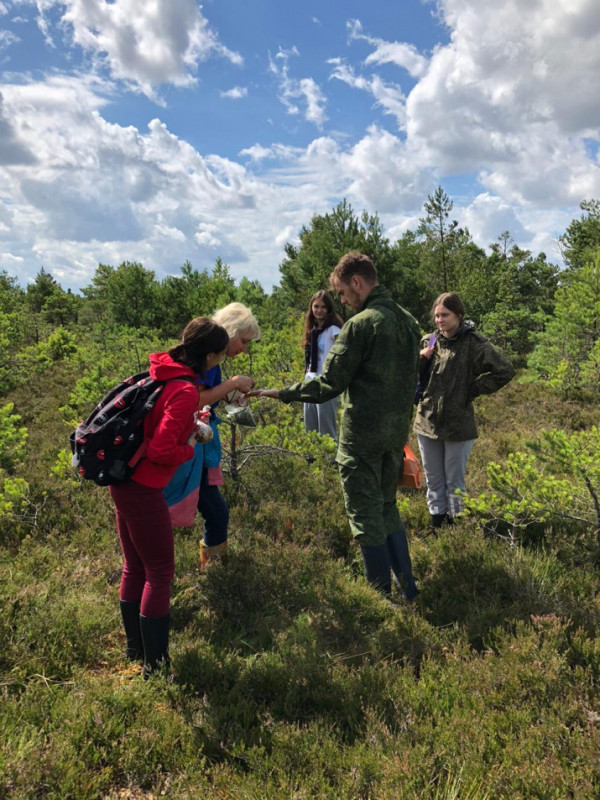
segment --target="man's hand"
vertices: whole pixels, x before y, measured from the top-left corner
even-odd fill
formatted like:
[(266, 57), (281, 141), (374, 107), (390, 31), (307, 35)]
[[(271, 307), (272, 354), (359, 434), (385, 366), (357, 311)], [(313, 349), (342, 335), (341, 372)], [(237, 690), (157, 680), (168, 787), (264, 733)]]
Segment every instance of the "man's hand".
[(268, 389), (266, 390), (254, 390), (247, 393), (247, 397), (266, 397), (275, 399), (279, 399), (279, 391), (275, 389)]

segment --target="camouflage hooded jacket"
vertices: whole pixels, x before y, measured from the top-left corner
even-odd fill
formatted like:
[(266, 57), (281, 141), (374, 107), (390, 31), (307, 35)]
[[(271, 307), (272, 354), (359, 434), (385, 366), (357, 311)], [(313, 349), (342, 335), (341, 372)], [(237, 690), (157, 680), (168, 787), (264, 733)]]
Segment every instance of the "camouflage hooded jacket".
[(420, 331), (413, 317), (393, 301), (389, 292), (380, 286), (375, 286), (369, 294), (357, 314), (346, 322), (331, 349), (325, 362), (322, 375), (312, 379), (307, 379), (279, 392), (280, 399), (285, 402), (300, 401), (320, 404), (341, 394), (340, 452), (370, 454), (392, 451), (401, 452), (408, 437), (417, 377)]
[[(469, 440), (478, 437), (472, 400), (480, 395), (494, 393), (513, 378), (515, 371), (511, 363), (484, 337), (475, 331), (474, 322), (466, 321), (453, 338), (438, 336), (430, 366), (428, 379), (418, 406), (414, 427), (415, 432), (434, 439), (457, 441)], [(420, 374), (429, 368), (427, 359), (421, 357), (419, 366)], [(420, 346), (426, 347), (428, 337), (424, 337)]]

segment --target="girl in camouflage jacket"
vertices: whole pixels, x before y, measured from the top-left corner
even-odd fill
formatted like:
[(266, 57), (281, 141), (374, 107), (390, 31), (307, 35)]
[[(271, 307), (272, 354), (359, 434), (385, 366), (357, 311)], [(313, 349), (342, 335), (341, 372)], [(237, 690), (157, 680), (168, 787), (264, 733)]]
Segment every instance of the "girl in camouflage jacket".
[(418, 405), (414, 426), (427, 479), (427, 500), (432, 528), (438, 528), (445, 522), (451, 522), (462, 511), (466, 467), (469, 455), (477, 435), (473, 399), (483, 394), (491, 394), (509, 382), (514, 375), (514, 366), (484, 337), (475, 331), (474, 323), (464, 320), (465, 310), (461, 299), (456, 293), (444, 293), (435, 300), (432, 313), (438, 334), (423, 338), (419, 365), (421, 390), (417, 398)]

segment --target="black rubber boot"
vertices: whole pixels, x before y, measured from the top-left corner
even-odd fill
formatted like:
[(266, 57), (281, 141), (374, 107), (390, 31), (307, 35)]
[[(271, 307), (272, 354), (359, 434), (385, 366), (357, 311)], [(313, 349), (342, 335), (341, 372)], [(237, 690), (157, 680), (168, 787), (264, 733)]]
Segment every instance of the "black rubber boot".
[(133, 661), (143, 660), (144, 656), (143, 644), (140, 623), (139, 603), (120, 600), (120, 607), (123, 625), (126, 637), (126, 658)]
[(145, 680), (162, 665), (168, 666), (170, 662), (168, 650), (169, 634), (169, 615), (157, 618), (151, 617), (147, 617), (140, 615), (140, 622), (144, 651), (144, 657), (143, 674)]
[(388, 549), (386, 544), (380, 545), (360, 545), (364, 568), (365, 575), (369, 583), (377, 589), (383, 594), (387, 596), (391, 596), (391, 580), (390, 561)]
[(391, 568), (395, 578), (395, 581), (402, 594), (403, 599), (410, 601), (414, 599), (419, 592), (412, 571), (412, 566), (405, 529), (403, 526), (396, 531), (388, 535), (386, 542), (389, 554)]
[(439, 528), (445, 523), (447, 522), (447, 514), (431, 514), (430, 517), (429, 530), (435, 532)]

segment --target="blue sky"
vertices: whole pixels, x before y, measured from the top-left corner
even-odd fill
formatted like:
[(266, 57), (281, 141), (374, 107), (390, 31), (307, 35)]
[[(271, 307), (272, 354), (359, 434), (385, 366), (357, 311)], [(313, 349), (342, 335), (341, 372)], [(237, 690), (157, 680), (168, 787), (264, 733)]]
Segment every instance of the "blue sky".
[(507, 229), (517, 244), (560, 264), (557, 240), (585, 199), (600, 198), (599, 137), (600, 5), (594, 0), (429, 0), (327, 0), (290, 3), (283, 0), (151, 0), (0, 0), (0, 267), (26, 284), (43, 266), (67, 289), (88, 286), (98, 263), (117, 265), (125, 260), (140, 261), (160, 278), (177, 273), (187, 259), (198, 269), (209, 268), (221, 256), (235, 277), (257, 278), (267, 289), (277, 283), (285, 246), (314, 215), (328, 212), (345, 196), (356, 211), (378, 212), (391, 240), (416, 227), (428, 194), (441, 184), (454, 201), (454, 215), (485, 248)]

